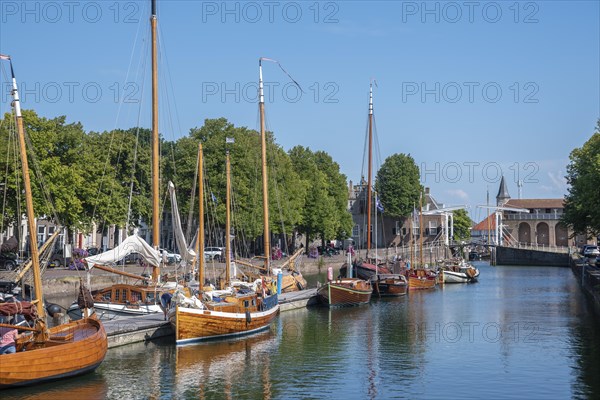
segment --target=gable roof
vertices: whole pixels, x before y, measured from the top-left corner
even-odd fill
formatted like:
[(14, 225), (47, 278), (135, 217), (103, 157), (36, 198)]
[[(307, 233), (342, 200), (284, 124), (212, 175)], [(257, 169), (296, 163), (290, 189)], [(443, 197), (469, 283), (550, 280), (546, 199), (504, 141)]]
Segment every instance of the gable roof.
[(523, 208), (527, 209), (542, 208), (556, 208), (560, 209), (564, 208), (564, 198), (560, 198), (558, 199), (511, 199), (504, 205), (507, 207)]
[(486, 218), (477, 224), (472, 228), (472, 231), (480, 231), (495, 230), (496, 227), (495, 214), (493, 213)]

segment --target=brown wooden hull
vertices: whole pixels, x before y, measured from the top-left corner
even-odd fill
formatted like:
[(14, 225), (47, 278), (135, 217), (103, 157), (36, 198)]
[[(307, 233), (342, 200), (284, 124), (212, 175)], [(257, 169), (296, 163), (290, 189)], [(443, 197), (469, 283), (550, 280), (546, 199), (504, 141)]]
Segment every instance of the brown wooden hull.
[(0, 388), (28, 385), (70, 377), (93, 371), (104, 359), (107, 349), (107, 337), (104, 327), (97, 319), (88, 318), (54, 327), (49, 330), (50, 338), (42, 347), (34, 348), (29, 344), (25, 346), (27, 350), (0, 356)]
[(436, 282), (436, 277), (420, 277), (412, 275), (409, 275), (408, 280), (408, 287), (410, 290), (414, 290), (431, 289), (435, 288)]
[(245, 313), (229, 312), (225, 312), (203, 309), (205, 310), (183, 307), (178, 305), (169, 311), (169, 319), (174, 329), (177, 344), (183, 344), (207, 340), (250, 334), (267, 328), (277, 315), (279, 311), (279, 304), (265, 311), (260, 311)]
[(354, 306), (369, 303), (370, 301), (373, 289), (366, 281), (354, 278), (348, 278), (329, 282), (319, 288), (317, 292), (318, 297), (321, 303), (330, 307)]

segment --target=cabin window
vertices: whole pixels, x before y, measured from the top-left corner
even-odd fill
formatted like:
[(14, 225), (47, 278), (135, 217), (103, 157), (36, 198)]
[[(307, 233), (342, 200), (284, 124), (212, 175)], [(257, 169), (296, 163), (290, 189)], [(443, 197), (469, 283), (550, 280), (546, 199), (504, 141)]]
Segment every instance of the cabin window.
[(248, 300), (244, 300), (244, 307), (247, 307), (245, 308), (249, 307), (249, 301)]
[(103, 300), (107, 301), (111, 301), (111, 293), (112, 295), (111, 291), (106, 291), (108, 292), (103, 292), (102, 295)]
[(155, 299), (154, 293), (146, 293), (146, 302), (154, 302), (154, 298)]
[(256, 304), (256, 302), (254, 298), (252, 300), (252, 306), (255, 306)]
[(136, 302), (140, 301), (142, 297), (141, 292), (135, 291), (131, 291), (131, 302)]
[(120, 301), (120, 289), (115, 289), (115, 301)]

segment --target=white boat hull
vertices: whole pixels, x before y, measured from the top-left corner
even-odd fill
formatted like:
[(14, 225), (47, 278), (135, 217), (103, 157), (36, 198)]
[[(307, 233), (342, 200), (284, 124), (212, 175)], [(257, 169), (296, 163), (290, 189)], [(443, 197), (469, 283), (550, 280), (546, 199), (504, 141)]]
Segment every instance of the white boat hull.
[(443, 273), (444, 283), (466, 283), (476, 281), (479, 275), (479, 270), (475, 269), (476, 273), (472, 278), (465, 272), (457, 272), (444, 270)]

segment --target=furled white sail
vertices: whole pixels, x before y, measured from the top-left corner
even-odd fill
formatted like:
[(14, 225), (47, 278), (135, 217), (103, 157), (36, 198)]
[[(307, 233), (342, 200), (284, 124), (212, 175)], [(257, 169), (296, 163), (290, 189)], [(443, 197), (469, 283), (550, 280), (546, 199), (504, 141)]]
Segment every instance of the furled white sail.
[(89, 269), (93, 268), (95, 264), (106, 265), (110, 265), (119, 261), (128, 255), (134, 253), (138, 253), (149, 265), (160, 266), (161, 259), (158, 251), (153, 249), (144, 239), (136, 235), (133, 235), (126, 238), (118, 247), (103, 253), (85, 258)]
[(178, 208), (174, 184), (169, 181), (168, 186), (171, 200), (172, 210), (173, 231), (177, 248), (182, 257), (181, 266), (185, 266), (192, 263), (196, 257), (196, 253), (192, 249), (188, 248), (182, 228)]

